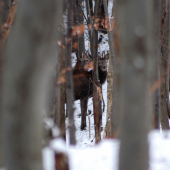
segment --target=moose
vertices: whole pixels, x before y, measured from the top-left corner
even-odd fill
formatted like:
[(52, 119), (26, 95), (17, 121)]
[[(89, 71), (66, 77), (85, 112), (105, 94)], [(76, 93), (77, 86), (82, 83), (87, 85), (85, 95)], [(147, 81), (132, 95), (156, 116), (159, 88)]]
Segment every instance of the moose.
[(84, 55), (82, 52), (82, 54), (79, 59), (78, 59), (76, 64), (73, 70), (73, 75), (79, 74), (80, 73), (86, 70), (84, 69), (86, 65), (90, 64), (91, 61), (92, 63), (92, 59), (91, 59), (89, 54), (87, 51)]
[[(83, 69), (85, 65), (92, 61), (89, 57), (87, 53), (86, 55), (84, 55), (82, 59), (77, 61), (76, 65), (73, 71), (74, 90), (74, 98), (75, 100), (79, 100), (80, 98), (81, 108), (81, 130), (84, 130), (86, 126), (86, 120), (87, 108), (88, 100), (91, 96), (92, 98), (93, 90), (93, 81), (92, 70), (90, 71)], [(98, 65), (99, 81), (101, 85), (106, 81), (107, 75), (107, 63), (109, 56), (109, 54), (104, 55), (104, 52), (102, 56), (99, 53), (98, 57), (99, 57)]]

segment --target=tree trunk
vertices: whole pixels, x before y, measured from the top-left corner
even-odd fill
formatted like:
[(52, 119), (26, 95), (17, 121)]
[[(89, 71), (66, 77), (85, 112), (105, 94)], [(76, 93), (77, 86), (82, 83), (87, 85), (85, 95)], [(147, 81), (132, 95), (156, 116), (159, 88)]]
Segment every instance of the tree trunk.
[(91, 30), (92, 24), (92, 18), (91, 13), (89, 0), (86, 0), (86, 4), (87, 16), (88, 16), (87, 19), (88, 28), (89, 30), (88, 29), (89, 36), (90, 48), (92, 54), (92, 48), (91, 50), (92, 46), (92, 28)]
[(118, 1), (114, 1), (113, 9), (113, 13), (116, 19), (116, 22), (114, 22), (114, 29), (113, 34), (114, 32), (113, 39), (113, 43), (115, 54), (115, 55), (112, 61), (114, 72), (114, 76), (112, 96), (112, 102), (113, 108), (111, 116), (111, 133), (113, 138), (118, 137), (120, 130), (120, 123), (122, 115), (122, 108), (120, 98), (120, 93), (121, 89), (120, 84), (120, 77), (121, 59), (120, 37), (120, 31), (119, 24), (120, 26), (119, 16), (119, 12), (117, 6)]
[[(55, 102), (54, 117), (54, 121), (55, 125), (57, 125), (60, 129), (60, 134), (63, 139), (66, 140), (65, 125), (65, 100), (66, 98), (65, 93), (66, 95), (65, 88), (65, 83), (58, 84), (58, 78), (64, 69), (65, 67), (65, 57), (66, 51), (65, 53), (65, 48), (63, 48), (63, 46), (65, 42), (65, 36), (64, 36), (62, 31), (61, 30), (61, 26), (60, 24), (58, 29), (60, 33), (60, 38), (59, 36), (58, 42), (60, 45), (58, 48), (58, 58), (59, 62), (56, 67), (56, 72), (55, 89)], [(65, 2), (63, 0), (61, 3), (62, 8), (60, 10), (60, 15), (58, 18), (62, 24), (64, 23), (63, 18), (63, 6)]]
[[(78, 16), (77, 14), (78, 23), (79, 25), (83, 25), (84, 23), (84, 18), (82, 12), (83, 14), (82, 6), (82, 2), (83, 4), (84, 0), (80, 0), (76, 2), (78, 3), (77, 6), (78, 4), (77, 12)], [(78, 44), (79, 50), (81, 53), (85, 53), (85, 47), (84, 36), (84, 32), (78, 39)]]
[(7, 22), (7, 21), (9, 14), (11, 6), (11, 0), (1, 0), (2, 10), (3, 10), (2, 15), (2, 21), (3, 23)]
[(56, 64), (56, 47), (54, 42), (57, 40), (56, 28), (59, 23), (59, 20), (57, 20), (58, 12), (60, 8), (59, 2), (52, 0), (47, 1), (33, 0), (27, 1), (25, 0), (20, 2), (20, 5), (18, 9), (17, 22), (15, 26), (11, 31), (9, 36), (8, 43), (6, 48), (5, 65), (4, 65), (2, 101), (2, 112), (3, 116), (1, 119), (2, 129), (3, 151), (6, 162), (7, 170), (33, 170), (42, 169), (42, 155), (41, 151), (42, 147), (42, 124), (43, 112), (47, 110), (47, 103), (48, 95), (46, 91), (49, 79), (52, 73), (50, 67), (54, 68)]
[[(54, 120), (56, 125), (60, 128), (61, 137), (65, 140), (66, 140), (65, 125), (65, 98), (66, 100), (65, 91), (65, 84), (63, 83), (61, 84), (57, 84), (56, 87), (55, 95), (56, 97), (55, 116), (55, 120)], [(65, 65), (65, 49), (62, 49), (62, 52), (60, 54), (60, 67), (59, 72), (61, 73), (63, 69), (64, 71)], [(58, 75), (56, 78), (57, 78), (56, 80), (58, 79)], [(64, 37), (63, 35), (63, 39), (64, 41)], [(62, 42), (64, 42), (63, 40)]]
[[(101, 104), (101, 100), (99, 99), (99, 95), (97, 89), (97, 85), (101, 90), (101, 86), (99, 85), (98, 78), (98, 69), (95, 69), (93, 72), (93, 105), (94, 117), (95, 135), (95, 143), (98, 143), (101, 139), (101, 133), (100, 135), (101, 130), (102, 114)], [(97, 50), (98, 44), (98, 32), (95, 28), (93, 31), (92, 42), (92, 55), (93, 61), (95, 68), (98, 68), (98, 52), (97, 54), (98, 48)], [(99, 6), (100, 0), (96, 0), (95, 3), (94, 22), (97, 19), (98, 15)]]
[(116, 5), (118, 14), (116, 16), (115, 20), (119, 22), (120, 34), (118, 34), (118, 47), (120, 48), (118, 56), (121, 62), (120, 69), (120, 90), (118, 90), (118, 95), (120, 95), (120, 101), (122, 116), (120, 127), (120, 138), (121, 142), (119, 160), (119, 170), (126, 170), (127, 168), (133, 170), (148, 170), (148, 141), (147, 136), (151, 122), (151, 113), (152, 103), (150, 95), (150, 91), (152, 80), (150, 82), (151, 75), (155, 70), (151, 62), (155, 63), (156, 58), (150, 50), (150, 48), (153, 49), (157, 48), (153, 42), (154, 41), (149, 34), (150, 34), (152, 29), (157, 29), (153, 23), (153, 10), (149, 11), (153, 5), (153, 2), (149, 4), (146, 0), (142, 1), (138, 0), (129, 0), (125, 2), (117, 0)]
[(111, 118), (112, 108), (113, 110), (112, 105), (112, 99), (113, 83), (113, 68), (112, 63), (111, 59), (112, 60), (110, 56), (109, 61), (109, 66), (107, 78), (107, 110), (106, 125), (104, 135), (105, 138), (110, 138), (112, 136), (111, 131)]
[(161, 125), (162, 129), (169, 129), (169, 127), (168, 114), (170, 118), (169, 107), (169, 48), (168, 50), (169, 46), (169, 1), (167, 0), (162, 0), (162, 18), (161, 37), (161, 52), (160, 67), (160, 75), (163, 80), (160, 89), (160, 96), (161, 94), (160, 101), (160, 112), (161, 118), (160, 116), (161, 121)]
[(68, 8), (68, 19), (67, 24), (68, 22), (67, 29), (67, 34), (66, 51), (66, 70), (67, 68), (66, 77), (66, 100), (68, 112), (69, 122), (69, 130), (70, 144), (74, 145), (76, 143), (75, 136), (74, 116), (73, 113), (74, 115), (73, 101), (74, 103), (73, 88), (73, 77), (72, 70), (71, 55), (71, 45), (72, 35), (73, 17), (73, 1), (70, 1), (68, 0), (67, 5), (68, 5), (67, 10)]
[[(150, 46), (149, 50), (150, 56), (155, 56), (156, 60), (152, 60), (152, 57), (148, 58), (148, 65), (152, 66), (150, 67), (155, 69), (152, 70), (154, 71), (150, 71), (149, 70), (150, 74), (148, 78), (150, 80), (151, 84), (151, 91), (153, 98), (151, 101), (153, 101), (153, 103), (151, 103), (154, 107), (155, 110), (151, 110), (150, 112), (154, 114), (151, 115), (152, 121), (152, 123), (150, 127), (152, 129), (154, 126), (154, 122), (155, 124), (155, 128), (159, 129), (160, 127), (160, 81), (160, 67), (159, 63), (160, 57), (160, 39), (161, 13), (161, 1), (154, 1), (154, 3), (150, 5), (151, 4), (148, 4), (149, 10), (149, 16), (153, 19), (149, 22), (151, 23), (149, 29), (150, 33), (148, 34), (149, 38), (149, 42)], [(150, 3), (150, 1), (147, 2)], [(152, 107), (151, 107), (149, 108), (154, 108)]]
[[(113, 107), (112, 103), (113, 96), (112, 91), (113, 93), (113, 84), (114, 70), (113, 65), (114, 67), (115, 54), (113, 44), (113, 30), (109, 28), (107, 28), (107, 30), (109, 41), (110, 54), (111, 54), (109, 58), (109, 66), (107, 78), (107, 84), (108, 82), (107, 91), (107, 116), (106, 120), (107, 124), (106, 122), (105, 134), (104, 132), (105, 137), (109, 137), (113, 136), (111, 132), (111, 116)], [(107, 23), (110, 25), (112, 24), (109, 21), (108, 11), (107, 0), (103, 0), (104, 7), (105, 13), (105, 18), (107, 19)], [(113, 16), (113, 13), (112, 14)]]
[[(3, 62), (3, 58), (4, 52), (2, 40), (2, 32), (3, 16), (3, 10), (2, 5), (0, 5), (0, 118), (2, 118), (2, 74)], [(0, 128), (0, 167), (3, 167), (4, 165), (3, 155), (2, 148), (3, 148), (2, 143), (2, 129)], [(0, 4), (3, 4), (1, 3), (4, 1), (0, 0)], [(2, 122), (0, 122), (0, 127), (3, 127), (1, 125)]]

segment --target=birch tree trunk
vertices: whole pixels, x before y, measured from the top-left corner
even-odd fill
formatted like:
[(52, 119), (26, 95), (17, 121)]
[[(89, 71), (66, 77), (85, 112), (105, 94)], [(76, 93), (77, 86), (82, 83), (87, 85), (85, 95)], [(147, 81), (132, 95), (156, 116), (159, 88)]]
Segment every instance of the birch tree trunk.
[(14, 29), (11, 30), (8, 41), (5, 54), (3, 81), (2, 104), (2, 111), (3, 117), (1, 118), (2, 130), (3, 154), (6, 161), (6, 166), (8, 170), (33, 170), (42, 169), (42, 157), (41, 153), (42, 145), (42, 130), (43, 132), (42, 124), (43, 112), (47, 110), (47, 103), (48, 95), (46, 91), (48, 85), (49, 77), (51, 77), (51, 67), (54, 68), (56, 64), (56, 52), (57, 54), (55, 43), (58, 37), (56, 30), (58, 23), (57, 16), (58, 9), (60, 8), (59, 1), (51, 0), (47, 1), (35, 0), (28, 1), (24, 0), (19, 3), (17, 14), (17, 22)]
[(156, 29), (153, 23), (153, 11), (151, 7), (154, 6), (153, 1), (127, 0), (126, 2), (117, 0), (116, 5), (118, 14), (114, 20), (119, 21), (120, 34), (118, 38), (119, 41), (120, 53), (119, 55), (121, 63), (120, 68), (120, 90), (117, 92), (120, 96), (120, 104), (122, 108), (122, 117), (120, 127), (120, 136), (121, 144), (120, 148), (119, 165), (119, 170), (127, 170), (127, 168), (133, 170), (148, 170), (148, 143), (147, 136), (151, 122), (151, 108), (153, 107), (150, 95), (150, 90), (153, 79), (152, 80), (151, 74), (155, 74), (155, 69), (151, 63), (151, 60), (154, 64), (156, 59), (152, 50), (156, 48), (154, 41), (149, 34), (151, 34), (151, 30)]

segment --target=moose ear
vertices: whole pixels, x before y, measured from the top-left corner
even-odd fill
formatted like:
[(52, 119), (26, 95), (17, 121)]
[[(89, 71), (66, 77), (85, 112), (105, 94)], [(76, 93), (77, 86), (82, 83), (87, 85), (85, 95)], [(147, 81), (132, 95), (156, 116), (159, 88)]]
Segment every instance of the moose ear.
[(104, 59), (109, 60), (109, 53), (107, 53), (104, 57)]

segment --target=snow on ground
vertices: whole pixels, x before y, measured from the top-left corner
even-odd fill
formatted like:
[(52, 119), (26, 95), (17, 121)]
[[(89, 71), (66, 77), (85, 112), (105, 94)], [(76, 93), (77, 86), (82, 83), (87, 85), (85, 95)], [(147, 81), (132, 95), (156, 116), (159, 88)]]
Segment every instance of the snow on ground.
[[(97, 146), (92, 147), (88, 147), (81, 149), (72, 146), (66, 147), (66, 144), (60, 139), (53, 139), (55, 140), (51, 141), (50, 146), (43, 149), (44, 170), (54, 170), (54, 150), (61, 151), (69, 154), (69, 158), (70, 170), (104, 170), (102, 169), (109, 170), (118, 170), (118, 161), (119, 147), (120, 145), (119, 140), (115, 139), (105, 139), (100, 142)], [(149, 133), (148, 137), (149, 147), (149, 170), (169, 170), (170, 168), (170, 132), (168, 131), (163, 131), (161, 134), (158, 130), (154, 130)]]
[[(94, 122), (93, 109), (92, 98), (90, 98), (88, 104), (88, 109), (86, 109), (91, 111), (91, 114), (87, 116), (86, 115), (86, 120), (87, 126), (86, 130), (81, 131), (80, 129), (81, 121), (81, 116), (79, 116), (81, 112), (80, 104), (80, 100), (74, 102), (75, 106), (76, 110), (75, 108), (74, 116), (76, 131), (76, 139), (77, 143), (76, 148), (83, 149), (94, 146), (95, 142), (94, 135), (95, 134), (94, 129)], [(104, 96), (105, 105), (107, 102), (107, 83), (106, 81), (102, 88), (103, 98)], [(104, 128), (106, 124), (106, 116), (107, 106), (105, 106), (105, 111), (103, 112), (102, 119), (102, 127)], [(69, 139), (68, 141), (69, 135), (68, 137), (69, 133), (67, 128), (66, 132), (67, 136), (66, 134), (67, 147), (69, 144)], [(104, 129), (101, 134), (102, 139), (103, 137), (103, 135)], [(67, 121), (66, 119), (66, 123), (67, 125)], [(89, 126), (90, 127), (90, 131), (89, 128)], [(89, 125), (90, 122), (90, 126)]]

